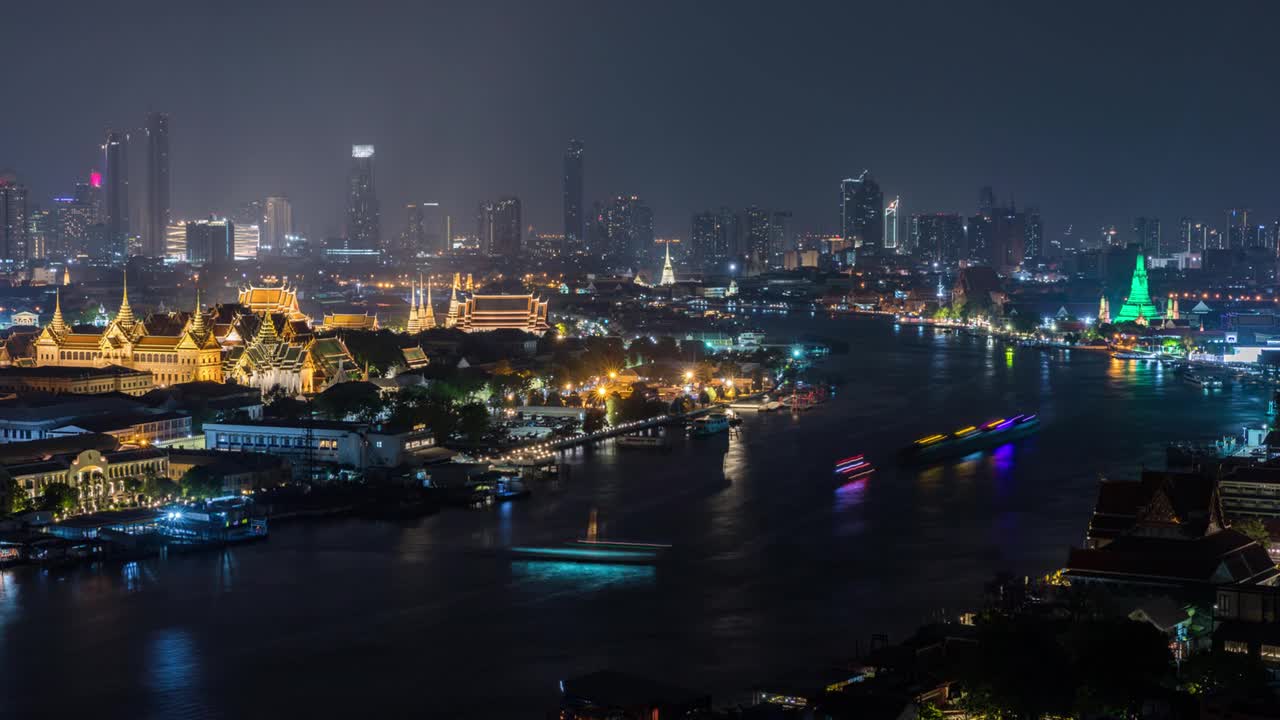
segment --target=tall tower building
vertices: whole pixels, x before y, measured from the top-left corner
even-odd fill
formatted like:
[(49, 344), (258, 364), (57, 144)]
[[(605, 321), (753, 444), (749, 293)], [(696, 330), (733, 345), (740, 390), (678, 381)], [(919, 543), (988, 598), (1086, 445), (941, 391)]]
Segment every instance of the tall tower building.
[(499, 199), (494, 206), (493, 217), (493, 236), (490, 255), (514, 258), (519, 255), (522, 247), (522, 218), (521, 203), (518, 197), (508, 196)]
[(565, 247), (561, 250), (564, 255), (582, 250), (585, 238), (583, 207), (584, 179), (583, 144), (577, 140), (570, 140), (564, 159), (563, 188), (564, 240)]
[(264, 209), (262, 243), (262, 253), (269, 255), (277, 255), (281, 254), (285, 241), (285, 236), (294, 234), (291, 204), (287, 198), (282, 196), (266, 197)]
[(209, 267), (218, 267), (228, 265), (235, 257), (235, 229), (234, 224), (224, 219), (220, 220), (212, 219), (186, 223), (186, 240), (187, 260), (193, 264)]
[(1046, 246), (1040, 212), (1037, 207), (1028, 207), (1025, 211), (1025, 258), (1029, 260), (1038, 260), (1048, 256), (1050, 249)]
[(104, 218), (105, 230), (105, 247), (96, 249), (99, 253), (116, 260), (123, 260), (127, 255), (127, 238), (130, 231), (129, 218), (129, 184), (127, 143), (128, 135), (125, 131), (109, 130), (103, 147), (105, 166)]
[(1243, 250), (1247, 245), (1249, 229), (1248, 209), (1238, 208), (1228, 209), (1228, 225), (1226, 239), (1226, 248), (1233, 250)]
[(690, 246), (695, 264), (699, 267), (716, 267), (723, 271), (721, 266), (728, 261), (730, 254), (730, 231), (733, 219), (727, 208), (723, 208), (719, 211), (709, 211), (695, 214), (692, 219)]
[(0, 176), (0, 260), (15, 262), (21, 262), (29, 258), (29, 244), (30, 222), (26, 187), (18, 184), (10, 177)]
[(142, 239), (143, 254), (148, 257), (162, 257), (165, 253), (165, 236), (167, 227), (171, 220), (169, 134), (169, 116), (165, 113), (153, 112), (148, 115), (146, 127), (146, 155), (147, 169), (145, 203), (145, 226)]
[(1159, 218), (1145, 217), (1136, 217), (1133, 223), (1132, 230), (1132, 242), (1140, 246), (1144, 253), (1153, 256), (1162, 256), (1161, 224)]
[(884, 221), (883, 246), (886, 253), (902, 253), (903, 249), (899, 242), (899, 210), (900, 198), (896, 197), (884, 208)]
[(494, 253), (495, 239), (495, 203), (488, 201), (483, 201), (478, 205), (476, 216), (478, 249), (481, 254), (490, 255)]
[(352, 145), (352, 166), (349, 178), (347, 233), (349, 247), (364, 250), (382, 250), (380, 227), (380, 213), (374, 185), (374, 163), (375, 149), (373, 145)]
[(408, 203), (406, 207), (406, 228), (402, 237), (401, 246), (397, 254), (400, 259), (409, 260), (416, 257), (420, 253), (428, 252), (425, 225), (426, 221), (424, 204), (419, 203)]
[(841, 184), (841, 227), (844, 240), (857, 248), (857, 257), (878, 255), (883, 245), (883, 218), (884, 200), (882, 190), (868, 171), (864, 170), (857, 178), (844, 179)]

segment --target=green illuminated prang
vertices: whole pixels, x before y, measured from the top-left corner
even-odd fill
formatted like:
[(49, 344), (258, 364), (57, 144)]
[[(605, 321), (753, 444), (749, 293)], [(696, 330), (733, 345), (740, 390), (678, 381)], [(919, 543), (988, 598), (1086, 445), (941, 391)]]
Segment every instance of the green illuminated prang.
[(1114, 321), (1118, 323), (1131, 322), (1148, 322), (1161, 318), (1160, 312), (1150, 298), (1144, 254), (1139, 253), (1136, 258), (1136, 263), (1131, 282), (1130, 291)]

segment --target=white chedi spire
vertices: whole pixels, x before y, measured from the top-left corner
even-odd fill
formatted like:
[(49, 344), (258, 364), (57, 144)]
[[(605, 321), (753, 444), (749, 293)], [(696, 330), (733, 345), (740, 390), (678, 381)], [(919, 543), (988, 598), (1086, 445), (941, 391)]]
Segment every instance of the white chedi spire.
[(670, 239), (664, 243), (665, 247), (665, 256), (664, 265), (659, 285), (666, 286), (675, 284), (676, 281), (669, 251)]

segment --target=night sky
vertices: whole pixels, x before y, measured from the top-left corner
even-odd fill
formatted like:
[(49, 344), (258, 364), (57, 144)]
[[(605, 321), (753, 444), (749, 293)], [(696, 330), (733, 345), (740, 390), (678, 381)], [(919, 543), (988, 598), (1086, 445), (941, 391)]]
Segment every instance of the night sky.
[(587, 202), (620, 193), (639, 194), (654, 207), (659, 235), (688, 236), (690, 212), (720, 204), (792, 209), (797, 230), (835, 230), (838, 180), (868, 166), (889, 195), (902, 194), (904, 211), (974, 211), (980, 185), (992, 184), (1000, 198), (1040, 206), (1051, 238), (1069, 222), (1091, 237), (1104, 221), (1127, 229), (1133, 215), (1157, 214), (1170, 233), (1182, 213), (1224, 224), (1221, 211), (1236, 204), (1251, 207), (1260, 222), (1280, 217), (1275, 186), (1280, 95), (1275, 91), (1279, 5), (1272, 3), (1041, 3), (675, 2), (252, 2), (245, 0), (144, 2), (6, 2), (0, 24), (5, 99), (0, 105), (0, 167), (14, 170), (39, 201), (66, 192), (100, 160), (98, 145), (109, 126), (140, 127), (149, 109), (171, 113), (175, 217), (230, 210), (242, 201), (278, 193), (292, 197), (299, 227), (314, 237), (340, 232), (350, 144), (375, 142), (385, 232), (399, 232), (408, 200), (440, 201), (470, 233), (477, 201), (513, 193), (524, 200), (526, 225), (559, 232), (561, 155), (570, 136), (586, 143)]

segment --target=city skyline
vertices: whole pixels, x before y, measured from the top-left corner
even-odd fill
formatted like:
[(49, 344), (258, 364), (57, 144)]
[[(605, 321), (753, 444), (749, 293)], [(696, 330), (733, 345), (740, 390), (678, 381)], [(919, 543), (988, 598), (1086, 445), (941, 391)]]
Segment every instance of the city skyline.
[[(370, 13), (351, 21), (323, 6), (294, 19), (281, 8), (264, 8), (265, 20), (296, 21), (316, 42), (276, 38), (272, 47), (247, 18), (250, 6), (234, 3), (200, 22), (241, 33), (242, 51), (223, 65), (189, 57), (179, 68), (153, 63), (127, 39), (151, 32), (171, 51), (182, 34), (163, 32), (184, 21), (121, 9), (120, 86), (76, 80), (53, 87), (39, 72), (9, 79), (14, 93), (31, 99), (1, 121), (0, 166), (13, 171), (42, 208), (55, 196), (68, 195), (91, 168), (101, 169), (99, 145), (107, 128), (142, 129), (148, 112), (167, 112), (181, 128), (173, 141), (173, 217), (201, 217), (271, 194), (291, 197), (299, 229), (320, 239), (341, 233), (346, 218), (330, 208), (343, 197), (344, 149), (363, 141), (379, 146), (379, 200), (388, 209), (426, 198), (460, 218), (482, 198), (520, 197), (526, 226), (557, 233), (563, 229), (563, 154), (570, 137), (582, 141), (591, 154), (583, 207), (622, 194), (647, 198), (659, 236), (687, 236), (690, 217), (704, 207), (761, 205), (791, 208), (796, 229), (835, 230), (839, 219), (830, 202), (830, 183), (870, 167), (886, 193), (901, 197), (903, 217), (919, 212), (973, 213), (974, 188), (990, 184), (1043, 207), (1051, 239), (1072, 223), (1081, 235), (1108, 223), (1126, 228), (1134, 217), (1214, 219), (1233, 207), (1249, 207), (1262, 223), (1280, 215), (1280, 207), (1266, 203), (1267, 97), (1249, 71), (1265, 44), (1238, 37), (1261, 31), (1266, 22), (1241, 26), (1175, 6), (1155, 17), (1139, 8), (1108, 8), (1108, 24), (1089, 23), (1090, 13), (1037, 8), (1013, 17), (989, 9), (925, 4), (929, 20), (868, 45), (867, 54), (894, 58), (895, 81), (882, 90), (892, 96), (870, 112), (830, 91), (838, 67), (822, 40), (845, 20), (891, 27), (908, 9), (823, 8), (824, 15), (769, 17), (760, 6), (656, 7), (606, 50), (638, 84), (618, 89), (582, 59), (605, 50), (583, 27), (619, 21), (620, 10), (575, 4), (546, 8), (509, 7), (513, 16), (491, 58), (461, 60), (482, 9), (445, 5), (433, 9), (434, 23), (458, 30), (415, 60), (416, 40), (402, 28), (428, 10), (388, 3), (399, 13)], [(86, 29), (58, 22), (49, 8), (21, 7), (9, 27), (28, 30), (3, 39), (12, 52), (40, 68), (87, 60), (91, 47), (49, 56), (51, 33), (71, 47)], [(688, 41), (720, 22), (751, 37), (802, 29), (816, 36), (803, 53), (786, 41), (776, 51), (753, 57), (726, 32), (711, 33), (709, 46), (694, 51)], [(735, 110), (744, 90), (783, 75), (800, 79), (777, 105), (752, 116)], [(383, 40), (340, 69), (319, 50), (349, 31)], [(1192, 22), (1205, 42), (1173, 49), (1154, 39)], [(1227, 120), (1213, 109), (1239, 95), (1255, 97), (1257, 112)], [(557, 55), (537, 53), (547, 36), (589, 38)], [(667, 57), (644, 53), (638, 40), (647, 30), (676, 49)], [(426, 64), (431, 70), (410, 96), (389, 90)], [(893, 42), (934, 44), (927, 54), (887, 55)], [(403, 231), (403, 212), (384, 217), (383, 241)], [(244, 92), (248, 103), (209, 103), (209, 94)], [(518, 101), (522, 113), (494, 113), (498, 101)], [(274, 74), (265, 79), (251, 69), (269, 62)], [(1136, 40), (1124, 30), (1141, 23), (1147, 28)], [(969, 87), (985, 73), (986, 91)], [(987, 40), (1009, 38), (1002, 50)]]

